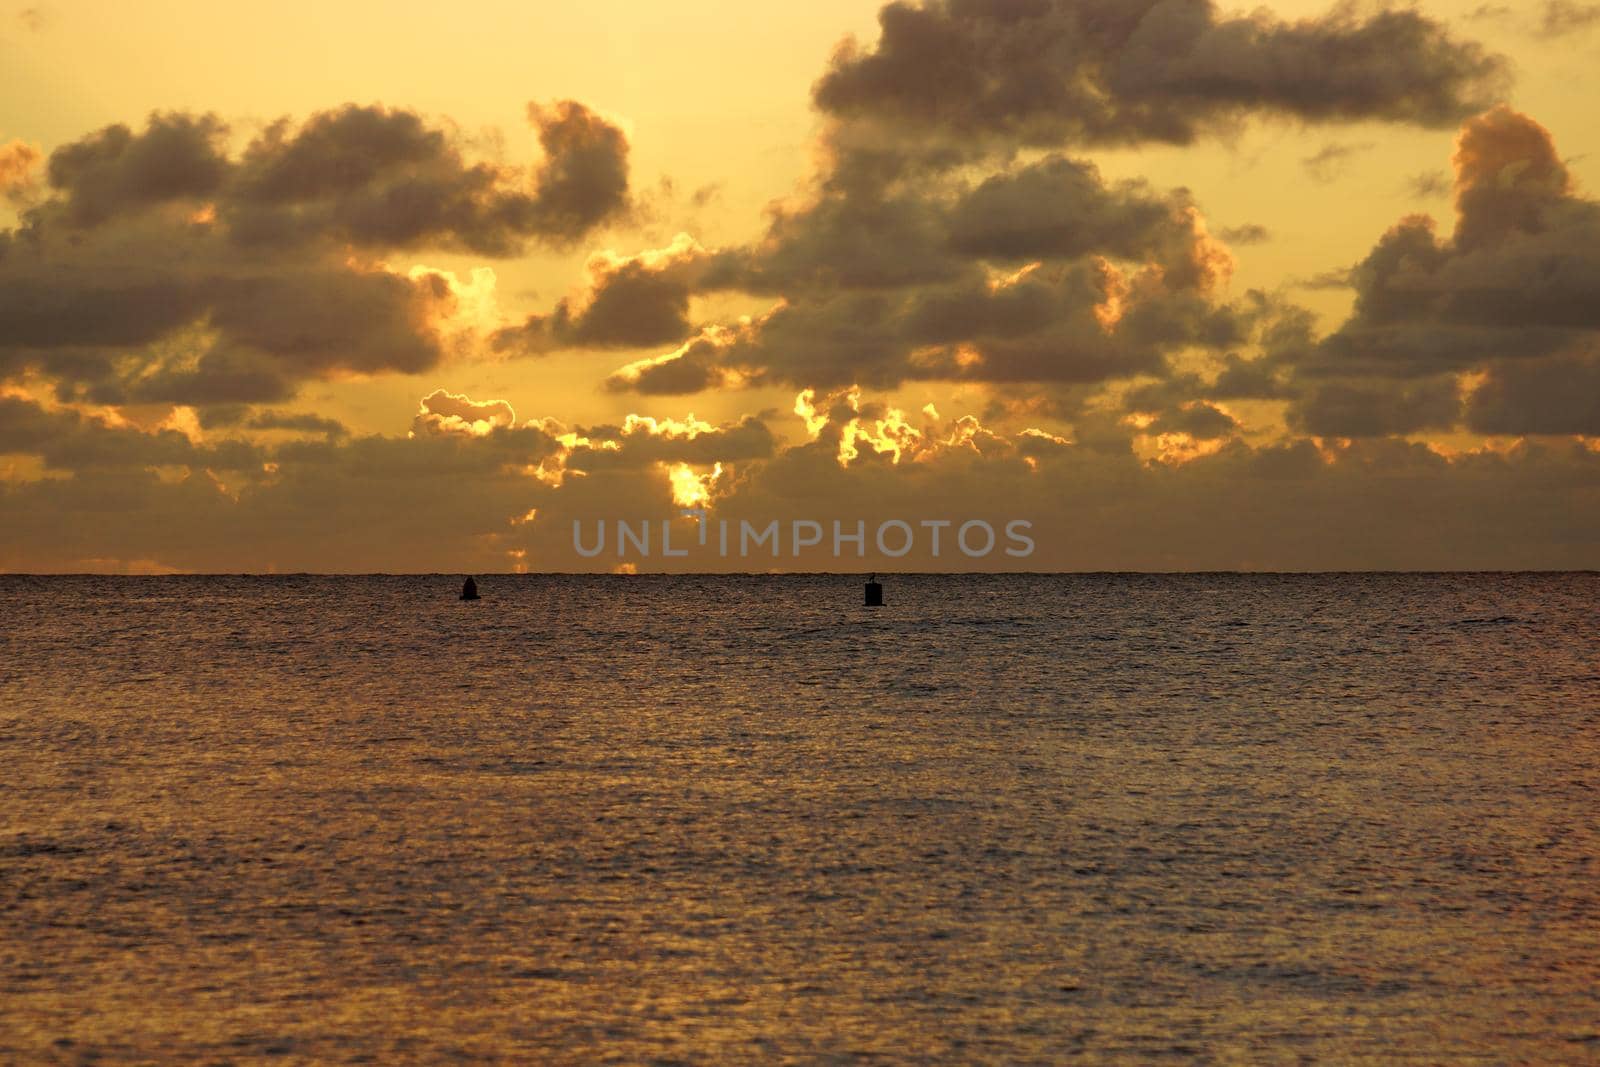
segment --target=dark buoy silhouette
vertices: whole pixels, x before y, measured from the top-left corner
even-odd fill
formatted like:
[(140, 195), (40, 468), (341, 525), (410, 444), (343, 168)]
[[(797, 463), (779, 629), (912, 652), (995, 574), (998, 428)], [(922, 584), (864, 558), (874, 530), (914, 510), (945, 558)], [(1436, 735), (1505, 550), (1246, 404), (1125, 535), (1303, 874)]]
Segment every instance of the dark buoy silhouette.
[(876, 575), (872, 574), (865, 588), (865, 607), (884, 607), (883, 587), (876, 579)]
[(475, 601), (480, 599), (475, 581), (472, 577), (468, 577), (463, 586), (460, 598), (463, 601)]

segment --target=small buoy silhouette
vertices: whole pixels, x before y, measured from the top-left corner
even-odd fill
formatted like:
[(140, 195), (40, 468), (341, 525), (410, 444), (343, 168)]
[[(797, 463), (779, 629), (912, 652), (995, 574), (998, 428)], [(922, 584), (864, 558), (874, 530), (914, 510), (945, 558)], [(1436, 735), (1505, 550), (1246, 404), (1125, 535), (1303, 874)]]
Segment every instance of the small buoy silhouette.
[(883, 587), (876, 579), (876, 574), (869, 576), (869, 580), (865, 587), (865, 607), (884, 607)]
[(475, 601), (480, 599), (475, 581), (472, 577), (468, 577), (463, 586), (460, 598), (463, 601)]

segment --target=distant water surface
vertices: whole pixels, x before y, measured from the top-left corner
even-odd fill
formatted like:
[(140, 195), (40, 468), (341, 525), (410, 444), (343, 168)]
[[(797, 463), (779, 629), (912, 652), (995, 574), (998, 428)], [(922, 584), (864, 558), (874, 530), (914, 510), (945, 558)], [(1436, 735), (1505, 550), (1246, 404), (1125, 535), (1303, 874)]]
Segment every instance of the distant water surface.
[(860, 578), (480, 578), (481, 603), (458, 603), (459, 578), (0, 578), (0, 1062), (945, 1062), (1054, 1063), (1073, 1053), (1104, 1061), (1575, 1062), (1600, 1053), (1600, 579), (1600, 575), (888, 577), (885, 610), (860, 608)]

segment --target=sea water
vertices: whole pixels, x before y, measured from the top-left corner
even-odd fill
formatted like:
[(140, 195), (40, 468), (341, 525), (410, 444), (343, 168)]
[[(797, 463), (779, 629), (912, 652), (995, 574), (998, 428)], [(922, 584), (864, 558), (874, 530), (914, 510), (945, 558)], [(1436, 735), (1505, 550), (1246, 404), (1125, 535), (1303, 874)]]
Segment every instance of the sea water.
[(0, 578), (0, 1063), (497, 1062), (1056, 1062), (1073, 1054), (1100, 1061), (1571, 1062), (1600, 1052), (1600, 579), (1600, 575), (886, 576), (886, 608), (863, 609), (861, 577), (479, 577), (481, 602), (459, 602), (460, 577)]

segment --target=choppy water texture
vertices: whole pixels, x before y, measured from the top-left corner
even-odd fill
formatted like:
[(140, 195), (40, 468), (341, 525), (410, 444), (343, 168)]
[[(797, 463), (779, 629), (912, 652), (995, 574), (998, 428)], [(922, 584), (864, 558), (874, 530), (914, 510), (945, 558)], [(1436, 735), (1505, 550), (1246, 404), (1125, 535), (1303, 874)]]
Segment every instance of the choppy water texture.
[(1109, 1061), (1571, 1062), (1600, 1056), (1600, 575), (1476, 576), (890, 578), (886, 610), (860, 609), (860, 578), (484, 578), (480, 603), (457, 602), (458, 578), (0, 579), (0, 1062), (1054, 1062), (1074, 1053)]

